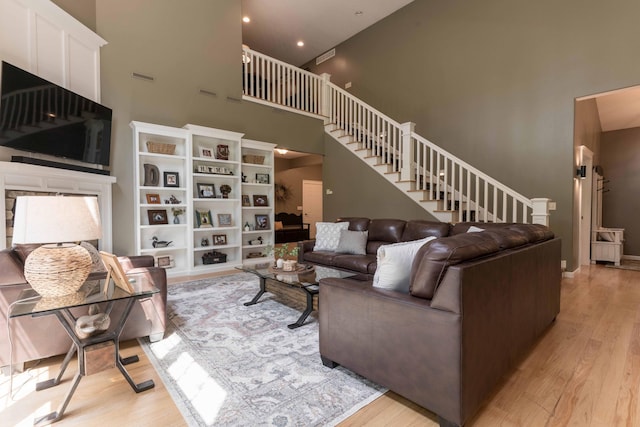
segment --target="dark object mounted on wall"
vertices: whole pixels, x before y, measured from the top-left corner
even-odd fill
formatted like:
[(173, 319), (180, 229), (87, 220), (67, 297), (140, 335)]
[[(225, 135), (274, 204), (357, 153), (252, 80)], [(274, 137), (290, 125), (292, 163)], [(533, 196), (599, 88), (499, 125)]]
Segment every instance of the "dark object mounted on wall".
[(576, 176), (581, 179), (585, 179), (587, 175), (587, 167), (586, 165), (582, 165), (578, 167), (576, 171)]
[(0, 145), (27, 152), (38, 153), (80, 161), (85, 163), (109, 166), (111, 136), (112, 110), (96, 102), (3, 61), (2, 66), (1, 95)]

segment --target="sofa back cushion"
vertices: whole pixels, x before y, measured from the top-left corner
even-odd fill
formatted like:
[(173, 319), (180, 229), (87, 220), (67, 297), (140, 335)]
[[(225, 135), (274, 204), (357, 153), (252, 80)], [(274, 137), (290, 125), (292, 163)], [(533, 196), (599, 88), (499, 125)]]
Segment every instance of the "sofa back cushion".
[(370, 222), (370, 218), (358, 217), (344, 217), (336, 219), (336, 222), (348, 222), (349, 226), (348, 230), (353, 231), (367, 231)]
[(466, 233), (448, 237), (438, 238), (421, 247), (416, 256), (412, 266), (410, 292), (412, 296), (428, 299), (432, 299), (448, 267), (465, 261), (488, 255), (499, 251), (499, 245), (496, 239), (487, 233), (481, 232), (477, 233)]
[(368, 233), (367, 253), (372, 254), (376, 253), (379, 247), (384, 244), (393, 243), (397, 243), (401, 241), (402, 235), (406, 224), (406, 220), (390, 219), (372, 219), (369, 224)]
[(411, 220), (406, 223), (401, 240), (404, 241), (409, 241), (421, 239), (428, 237), (444, 237), (449, 235), (449, 231), (451, 226), (450, 223), (424, 220)]

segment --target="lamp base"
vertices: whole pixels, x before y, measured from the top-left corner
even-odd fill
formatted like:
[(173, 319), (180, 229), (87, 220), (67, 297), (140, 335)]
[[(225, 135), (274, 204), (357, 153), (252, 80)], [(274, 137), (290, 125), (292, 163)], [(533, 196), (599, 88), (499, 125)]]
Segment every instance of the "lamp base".
[(43, 245), (32, 252), (25, 261), (24, 272), (25, 278), (35, 291), (43, 297), (58, 297), (76, 293), (83, 284), (91, 271), (92, 264), (91, 257), (87, 250), (81, 246), (74, 244), (66, 244), (64, 245)]

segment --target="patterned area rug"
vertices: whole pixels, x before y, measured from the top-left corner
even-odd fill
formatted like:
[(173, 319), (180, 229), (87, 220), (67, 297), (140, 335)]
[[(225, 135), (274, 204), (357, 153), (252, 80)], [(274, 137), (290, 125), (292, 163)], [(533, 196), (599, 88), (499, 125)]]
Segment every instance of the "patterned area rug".
[(322, 365), (318, 348), (318, 322), (315, 311), (307, 320), (306, 325), (290, 331), (286, 325), (296, 320), (301, 311), (293, 307), (295, 303), (276, 299), (272, 294), (266, 292), (258, 304), (248, 307), (242, 305), (254, 296), (259, 287), (258, 278), (251, 274), (241, 273), (233, 275), (172, 285), (168, 289), (168, 329), (163, 340), (153, 344), (142, 338), (140, 342), (190, 426), (311, 426), (334, 425), (378, 397), (386, 390), (341, 367), (330, 369)]
[(630, 259), (621, 259), (621, 265), (617, 266), (612, 263), (604, 265), (609, 268), (613, 268), (627, 270), (633, 270), (640, 271), (640, 260)]

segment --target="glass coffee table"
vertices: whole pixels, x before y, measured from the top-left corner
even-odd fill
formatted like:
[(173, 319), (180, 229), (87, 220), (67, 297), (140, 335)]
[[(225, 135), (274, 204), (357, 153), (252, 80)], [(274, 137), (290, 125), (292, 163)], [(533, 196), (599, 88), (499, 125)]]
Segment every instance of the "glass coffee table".
[(306, 308), (297, 321), (286, 326), (290, 329), (295, 329), (303, 325), (308, 316), (313, 312), (314, 298), (319, 294), (319, 279), (332, 277), (337, 278), (346, 278), (354, 276), (356, 274), (327, 267), (317, 266), (305, 264), (298, 264), (298, 269), (294, 272), (288, 272), (277, 270), (266, 264), (257, 265), (253, 265), (245, 265), (236, 268), (240, 270), (254, 274), (260, 278), (260, 288), (258, 292), (251, 301), (244, 303), (245, 306), (250, 306), (256, 304), (265, 292), (268, 284), (273, 289), (280, 287), (287, 287), (300, 289), (306, 297)]

